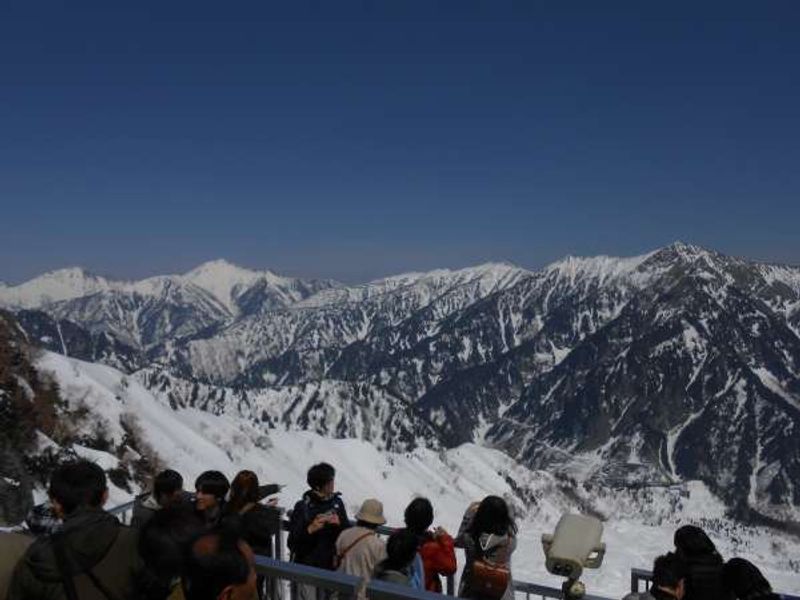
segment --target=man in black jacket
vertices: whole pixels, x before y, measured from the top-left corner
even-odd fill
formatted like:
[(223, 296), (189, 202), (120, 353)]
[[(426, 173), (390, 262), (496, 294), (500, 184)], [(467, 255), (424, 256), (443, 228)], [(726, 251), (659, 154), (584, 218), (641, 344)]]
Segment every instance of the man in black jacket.
[[(335, 543), (340, 533), (350, 525), (346, 510), (339, 494), (334, 492), (335, 486), (335, 468), (326, 463), (319, 463), (310, 468), (307, 475), (307, 482), (310, 488), (295, 505), (290, 518), (290, 527), (287, 543), (294, 562), (326, 569), (334, 569)], [(314, 597), (314, 589), (307, 586), (300, 586), (300, 592), (304, 599)]]
[(54, 511), (64, 521), (60, 532), (38, 540), (30, 547), (15, 569), (8, 594), (8, 600), (66, 599), (71, 600), (106, 600), (113, 597), (122, 600), (135, 597), (134, 585), (142, 567), (137, 548), (136, 530), (121, 525), (117, 519), (101, 509), (108, 496), (105, 472), (100, 467), (86, 460), (63, 465), (56, 470), (51, 479), (49, 492)]
[(189, 502), (188, 496), (183, 489), (183, 478), (177, 471), (166, 469), (158, 474), (154, 479), (152, 492), (137, 497), (134, 504), (131, 526), (141, 528), (154, 516), (156, 512), (174, 503), (181, 502)]

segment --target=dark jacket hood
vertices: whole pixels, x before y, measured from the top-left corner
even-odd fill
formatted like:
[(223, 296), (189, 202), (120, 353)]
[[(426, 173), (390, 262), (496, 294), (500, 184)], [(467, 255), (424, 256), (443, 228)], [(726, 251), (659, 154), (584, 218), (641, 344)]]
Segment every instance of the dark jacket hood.
[(53, 544), (56, 540), (61, 539), (66, 557), (67, 570), (73, 575), (94, 567), (104, 558), (119, 535), (120, 525), (115, 517), (98, 508), (80, 508), (67, 517), (59, 533), (39, 540), (32, 546), (26, 560), (35, 577), (43, 581), (58, 581), (62, 579), (55, 556)]
[(302, 501), (306, 502), (312, 506), (329, 505), (333, 506), (341, 496), (341, 492), (336, 492), (328, 498), (322, 499), (314, 490), (310, 489), (302, 495)]

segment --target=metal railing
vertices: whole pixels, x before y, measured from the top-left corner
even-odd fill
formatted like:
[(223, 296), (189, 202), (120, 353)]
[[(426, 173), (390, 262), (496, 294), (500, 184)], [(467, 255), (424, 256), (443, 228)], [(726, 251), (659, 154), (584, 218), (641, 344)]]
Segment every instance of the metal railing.
[(120, 522), (124, 524), (129, 524), (132, 516), (134, 506), (136, 501), (134, 500), (117, 506), (107, 510), (107, 512), (113, 515), (117, 516)]
[(367, 597), (373, 600), (441, 600), (443, 595), (427, 591), (414, 589), (410, 587), (378, 580), (371, 580), (366, 587), (366, 593)]
[[(639, 593), (648, 591), (652, 583), (653, 575), (651, 571), (637, 568), (631, 568), (631, 593)], [(645, 583), (642, 590), (641, 583)]]
[[(518, 594), (524, 594), (526, 599), (529, 600), (532, 596), (541, 598), (544, 600), (550, 598), (561, 600), (563, 597), (563, 591), (559, 588), (515, 580), (512, 583), (515, 598)], [(586, 600), (611, 600), (605, 597), (587, 594), (582, 597)]]
[(320, 590), (336, 593), (341, 600), (354, 600), (364, 583), (362, 578), (339, 572), (279, 560), (263, 556), (256, 556), (256, 572), (267, 577), (273, 583), (270, 587), (272, 598), (280, 597), (276, 583), (280, 581), (284, 581), (290, 584), (290, 594), (292, 599), (297, 598), (297, 585), (303, 585), (313, 586), (317, 591), (316, 597), (322, 597)]
[[(324, 598), (328, 595), (320, 591), (335, 592), (340, 600), (352, 600), (356, 598), (360, 589), (364, 588), (366, 596), (371, 600), (441, 600), (442, 595), (392, 583), (376, 580), (367, 581), (361, 578), (333, 571), (278, 560), (258, 555), (256, 559), (256, 572), (267, 577), (272, 581), (288, 583), (291, 591), (290, 596), (293, 600), (299, 597), (296, 590), (298, 585), (312, 586), (317, 591), (315, 598)], [(513, 581), (514, 594), (525, 594), (526, 600), (536, 596), (545, 599), (561, 599), (563, 595), (561, 589), (525, 582)], [(585, 600), (610, 600), (599, 596), (586, 595)], [(272, 598), (278, 597), (275, 591), (278, 586), (272, 586)]]

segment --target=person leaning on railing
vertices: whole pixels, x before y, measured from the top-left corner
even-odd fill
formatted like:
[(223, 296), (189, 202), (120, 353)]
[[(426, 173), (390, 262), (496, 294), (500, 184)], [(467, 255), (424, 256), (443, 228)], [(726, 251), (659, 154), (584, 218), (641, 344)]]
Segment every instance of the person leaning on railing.
[(373, 574), (374, 579), (400, 585), (412, 586), (412, 566), (417, 555), (417, 538), (412, 532), (406, 529), (401, 529), (396, 531), (390, 536), (386, 546), (387, 556), (384, 560), (377, 564)]
[[(334, 570), (335, 543), (342, 531), (350, 526), (345, 507), (339, 494), (335, 492), (335, 468), (328, 463), (320, 463), (310, 468), (307, 475), (307, 482), (310, 488), (295, 505), (290, 516), (289, 533), (287, 541), (293, 562), (330, 570)], [(312, 600), (317, 596), (313, 587), (302, 585), (298, 587), (302, 598)]]
[[(368, 580), (370, 579), (377, 564), (386, 558), (386, 549), (385, 544), (376, 533), (376, 528), (386, 523), (383, 513), (383, 505), (378, 499), (367, 499), (362, 504), (356, 516), (356, 525), (345, 530), (337, 537), (335, 562), (338, 571)], [(367, 597), (363, 588), (359, 590), (359, 599), (363, 600)]]
[(431, 532), (429, 528), (433, 522), (434, 515), (432, 505), (427, 498), (417, 497), (407, 507), (404, 513), (404, 520), (407, 528), (416, 536), (418, 544), (418, 552), (421, 558), (424, 572), (424, 588), (429, 592), (442, 593), (442, 584), (439, 575), (447, 577), (455, 574), (457, 567), (453, 538), (442, 528), (438, 527)]
[[(252, 548), (257, 555), (272, 557), (273, 553), (272, 539), (280, 530), (280, 512), (275, 506), (259, 504), (261, 497), (260, 493), (261, 487), (257, 476), (253, 471), (243, 470), (238, 473), (231, 484), (230, 497), (225, 506), (222, 522), (225, 526), (235, 529), (239, 534)], [(258, 577), (258, 588), (259, 598), (263, 598), (265, 591), (264, 587), (265, 579), (262, 575)]]
[(497, 496), (488, 496), (479, 503), (472, 503), (465, 513), (455, 541), (456, 547), (465, 548), (466, 560), (459, 587), (459, 597), (477, 600), (512, 600), (514, 595), (511, 572), (511, 556), (516, 547), (516, 525), (511, 517), (509, 508), (504, 499)]

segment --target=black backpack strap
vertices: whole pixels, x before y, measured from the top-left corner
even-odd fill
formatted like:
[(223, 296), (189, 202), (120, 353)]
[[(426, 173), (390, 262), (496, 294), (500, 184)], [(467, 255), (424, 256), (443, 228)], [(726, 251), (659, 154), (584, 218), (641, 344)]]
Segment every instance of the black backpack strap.
[(79, 600), (77, 594), (74, 581), (74, 577), (69, 571), (67, 567), (65, 550), (64, 545), (64, 536), (60, 533), (55, 533), (51, 538), (55, 558), (58, 570), (61, 576), (62, 581), (67, 600)]
[(87, 569), (85, 573), (96, 587), (107, 600), (117, 600), (116, 596), (106, 587), (94, 573), (91, 569)]
[[(67, 565), (65, 546), (65, 542), (63, 533), (58, 533), (51, 536), (55, 558), (58, 569), (62, 579), (67, 600), (79, 600), (76, 589), (74, 579), (75, 575), (69, 572)], [(77, 574), (85, 574), (107, 600), (118, 600), (114, 594), (101, 582), (90, 568), (79, 571)]]

